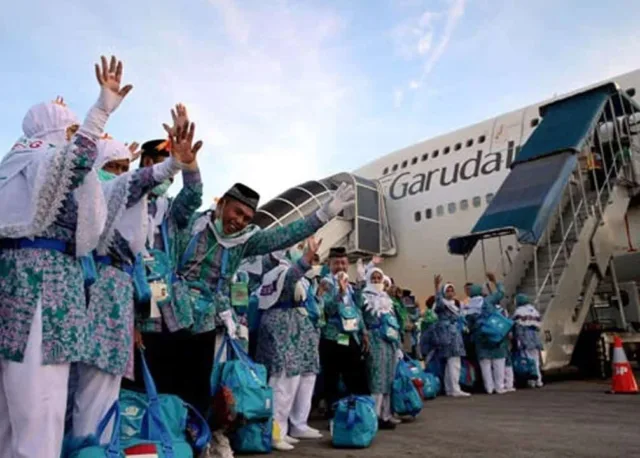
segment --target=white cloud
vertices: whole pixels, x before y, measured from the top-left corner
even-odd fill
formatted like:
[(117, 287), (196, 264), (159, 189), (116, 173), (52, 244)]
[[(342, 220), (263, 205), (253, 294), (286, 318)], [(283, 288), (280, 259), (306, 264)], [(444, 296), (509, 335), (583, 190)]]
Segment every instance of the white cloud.
[(402, 89), (395, 89), (393, 93), (394, 106), (397, 108), (400, 107), (403, 101), (404, 97), (404, 93)]

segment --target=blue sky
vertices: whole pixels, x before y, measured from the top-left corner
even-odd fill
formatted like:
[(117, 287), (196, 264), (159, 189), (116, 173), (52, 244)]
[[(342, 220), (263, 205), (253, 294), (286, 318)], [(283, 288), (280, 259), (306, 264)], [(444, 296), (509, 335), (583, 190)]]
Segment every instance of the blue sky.
[(109, 122), (107, 132), (124, 141), (142, 141), (160, 136), (174, 103), (185, 102), (205, 144), (200, 154), (207, 203), (239, 179), (256, 188), (266, 200), (298, 182), (356, 168), (380, 156), (419, 141), (602, 79), (640, 67), (640, 3), (636, 0), (597, 1), (589, 0), (414, 0), (304, 1), (216, 0), (107, 2), (58, 0), (24, 1), (5, 4), (0, 19), (0, 85), (3, 89), (3, 109), (0, 115), (0, 141), (7, 149), (19, 135), (22, 117), (31, 105), (61, 95), (81, 117), (98, 95), (92, 65), (100, 54), (116, 53), (125, 63), (125, 80), (134, 84), (134, 91)]

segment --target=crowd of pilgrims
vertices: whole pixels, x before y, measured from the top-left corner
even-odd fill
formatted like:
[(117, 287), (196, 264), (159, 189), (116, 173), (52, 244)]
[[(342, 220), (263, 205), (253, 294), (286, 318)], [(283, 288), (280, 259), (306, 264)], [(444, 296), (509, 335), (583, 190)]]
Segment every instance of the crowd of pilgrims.
[[(524, 296), (517, 296), (513, 333), (498, 345), (483, 342), (473, 330), (478, 318), (499, 310), (504, 289), (490, 274), (491, 291), (479, 284), (468, 284), (460, 301), (453, 286), (436, 277), (434, 295), (427, 300), (424, 312), (379, 267), (377, 257), (366, 266), (359, 260), (353, 278), (348, 277), (349, 261), (345, 248), (332, 248), (325, 264), (317, 256), (322, 242), (312, 235), (354, 201), (354, 188), (343, 183), (317, 212), (283, 227), (262, 230), (251, 223), (260, 195), (241, 182), (228, 189), (212, 208), (202, 212), (202, 182), (197, 159), (203, 142), (195, 141), (195, 128), (183, 106), (177, 104), (163, 139), (128, 145), (104, 134), (106, 124), (133, 87), (121, 83), (124, 65), (113, 56), (94, 66), (100, 96), (81, 122), (61, 99), (33, 106), (22, 120), (23, 134), (0, 163), (0, 353), (0, 458), (59, 458), (65, 436), (80, 438), (92, 435), (123, 389), (145, 392), (143, 366), (147, 365), (159, 392), (176, 395), (210, 418), (221, 418), (212, 411), (211, 376), (219, 349), (230, 339), (240, 343), (257, 363), (265, 365), (273, 392), (274, 448), (290, 451), (300, 439), (321, 439), (322, 433), (307, 424), (313, 405), (321, 404), (328, 419), (337, 400), (349, 394), (372, 395), (381, 428), (392, 429), (400, 422), (391, 409), (391, 393), (397, 362), (408, 356), (442, 363), (444, 392), (451, 396), (468, 396), (459, 383), (463, 359), (477, 359), (487, 394), (514, 390), (508, 362), (511, 350), (518, 347), (538, 363), (540, 315)], [(224, 427), (212, 420), (213, 438), (208, 453), (232, 457)], [(173, 199), (165, 194), (178, 173), (183, 187)], [(105, 443), (111, 435), (110, 424), (98, 440)], [(139, 158), (139, 167), (130, 170), (130, 163)], [(542, 386), (540, 377), (531, 384)]]

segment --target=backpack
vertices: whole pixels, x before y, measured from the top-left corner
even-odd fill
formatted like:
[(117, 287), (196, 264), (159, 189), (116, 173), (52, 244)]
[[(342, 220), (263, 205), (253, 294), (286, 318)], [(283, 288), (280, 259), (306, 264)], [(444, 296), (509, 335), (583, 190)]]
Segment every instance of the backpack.
[(432, 373), (424, 372), (422, 376), (423, 384), (422, 396), (426, 399), (435, 399), (440, 391), (441, 387), (440, 379)]
[(409, 415), (414, 417), (418, 415), (423, 407), (421, 395), (416, 388), (413, 383), (411, 370), (406, 361), (400, 360), (397, 365), (395, 378), (392, 385), (391, 402), (393, 412), (401, 416)]
[(271, 453), (272, 449), (273, 426), (274, 424), (272, 417), (265, 420), (258, 420), (250, 422), (236, 430), (230, 437), (230, 444), (234, 452), (242, 454), (247, 453), (251, 454), (256, 453)]
[(518, 351), (513, 354), (512, 364), (515, 377), (521, 380), (534, 380), (538, 378), (538, 372), (535, 361), (527, 356), (524, 352)]
[[(211, 382), (212, 395), (215, 395), (219, 388), (225, 385), (234, 395), (236, 412), (239, 417), (247, 421), (271, 419), (273, 411), (272, 400), (273, 396), (272, 391), (267, 382), (267, 372), (264, 366), (253, 362), (247, 354), (236, 341), (225, 335), (224, 341), (217, 353), (214, 364)], [(223, 351), (227, 351), (228, 360), (221, 362)]]
[(499, 312), (495, 311), (486, 316), (479, 319), (479, 329), (480, 335), (490, 343), (497, 344), (503, 341), (513, 326), (513, 321), (510, 319), (504, 316)]
[(337, 448), (366, 448), (370, 446), (378, 431), (378, 419), (375, 410), (375, 402), (371, 396), (359, 396), (353, 395), (342, 399), (334, 405), (335, 413), (330, 425), (332, 440), (332, 445)]

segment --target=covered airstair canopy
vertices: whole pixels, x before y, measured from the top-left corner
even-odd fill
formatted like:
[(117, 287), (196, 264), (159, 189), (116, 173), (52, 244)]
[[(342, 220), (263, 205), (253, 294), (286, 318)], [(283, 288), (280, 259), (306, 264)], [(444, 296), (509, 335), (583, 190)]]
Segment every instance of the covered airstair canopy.
[(537, 244), (548, 225), (549, 219), (559, 204), (564, 190), (577, 163), (577, 155), (586, 147), (607, 103), (611, 106), (616, 118), (639, 111), (635, 102), (626, 95), (618, 91), (615, 84), (610, 83), (540, 107), (542, 121), (525, 144), (512, 165), (512, 170), (479, 220), (468, 235), (452, 237), (447, 244), (450, 254), (468, 256), (479, 240), (516, 232), (519, 243)]

